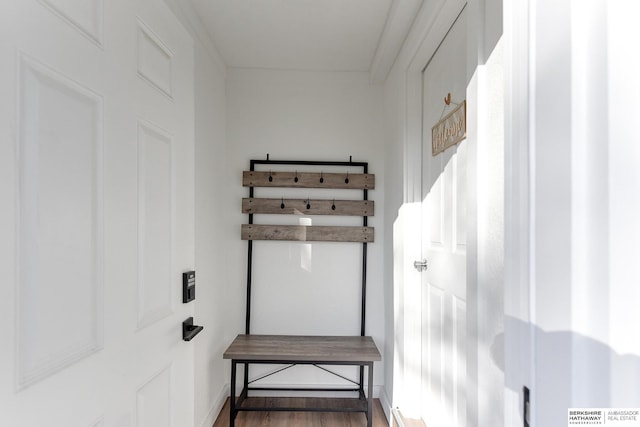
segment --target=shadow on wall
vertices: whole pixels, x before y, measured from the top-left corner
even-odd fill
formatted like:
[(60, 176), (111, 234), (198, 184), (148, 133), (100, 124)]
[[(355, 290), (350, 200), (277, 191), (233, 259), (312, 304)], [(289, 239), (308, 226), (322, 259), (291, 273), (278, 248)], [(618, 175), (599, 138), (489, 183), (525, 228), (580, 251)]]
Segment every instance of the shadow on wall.
[[(504, 372), (505, 368), (505, 333), (514, 342), (524, 342), (534, 333), (535, 378), (532, 393), (535, 397), (535, 409), (538, 425), (548, 426), (566, 426), (567, 409), (574, 407), (599, 408), (640, 408), (640, 356), (636, 354), (620, 354), (606, 343), (573, 331), (546, 331), (532, 324), (506, 315), (505, 320), (505, 332), (495, 336), (490, 349), (492, 361)], [(506, 387), (518, 394), (522, 393), (522, 384), (512, 383), (514, 376), (505, 375)], [(634, 334), (629, 337), (636, 339)]]

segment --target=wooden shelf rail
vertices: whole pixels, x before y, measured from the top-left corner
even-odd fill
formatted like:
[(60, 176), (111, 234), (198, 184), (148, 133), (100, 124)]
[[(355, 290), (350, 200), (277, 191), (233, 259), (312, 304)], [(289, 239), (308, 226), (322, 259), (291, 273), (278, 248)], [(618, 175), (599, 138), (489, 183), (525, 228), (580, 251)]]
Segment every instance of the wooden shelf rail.
[(340, 189), (363, 189), (370, 190), (375, 188), (375, 174), (329, 173), (317, 172), (293, 172), (259, 171), (243, 171), (243, 187), (273, 187), (296, 188), (317, 188)]
[(243, 224), (241, 232), (242, 240), (271, 240), (288, 241), (347, 242), (370, 243), (374, 241), (374, 227), (325, 226), (283, 225), (269, 225)]
[(301, 215), (326, 215), (349, 216), (374, 216), (374, 202), (369, 200), (302, 199), (266, 198), (242, 198), (242, 212), (248, 214), (278, 214)]

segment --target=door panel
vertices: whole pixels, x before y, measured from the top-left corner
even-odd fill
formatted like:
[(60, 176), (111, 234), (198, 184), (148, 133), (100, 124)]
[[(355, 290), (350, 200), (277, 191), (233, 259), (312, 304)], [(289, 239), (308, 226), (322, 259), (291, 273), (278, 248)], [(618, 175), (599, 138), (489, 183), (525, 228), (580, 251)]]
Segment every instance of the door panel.
[(102, 214), (102, 162), (102, 98), (96, 94), (31, 58), (21, 55), (19, 59), (20, 100), (18, 165), (20, 169), (17, 232), (18, 273), (16, 298), (17, 320), (17, 388), (24, 388), (97, 351), (102, 347), (102, 237), (103, 233)]
[(175, 300), (172, 295), (171, 280), (173, 235), (173, 218), (171, 206), (173, 198), (172, 179), (172, 143), (171, 136), (150, 124), (138, 122), (138, 289), (138, 327), (141, 328), (166, 317), (172, 313)]
[(455, 245), (454, 251), (461, 253), (466, 253), (467, 235), (467, 155), (467, 145), (464, 143), (458, 145), (456, 153), (452, 160), (453, 172), (453, 187), (452, 191), (454, 195), (452, 210), (453, 217), (455, 220), (453, 231), (454, 235), (452, 239)]
[[(0, 321), (6, 326), (0, 330), (0, 426), (120, 427), (146, 425), (179, 427), (193, 425), (193, 360), (191, 346), (181, 340), (181, 321), (193, 314), (193, 305), (181, 305), (181, 272), (193, 268), (193, 46), (190, 38), (163, 2), (147, 0), (65, 0), (8, 0), (0, 3), (0, 120), (0, 235)], [(139, 23), (144, 22), (148, 45), (138, 45)]]
[(157, 374), (146, 383), (139, 388), (136, 394), (137, 400), (137, 427), (169, 427), (171, 424), (171, 399), (174, 397), (171, 392), (171, 367), (167, 367)]
[(428, 268), (422, 275), (422, 418), (427, 425), (466, 426), (466, 399), (465, 395), (466, 373), (465, 341), (466, 321), (466, 241), (467, 217), (466, 201), (467, 195), (467, 161), (465, 140), (436, 156), (431, 156), (431, 128), (454, 106), (446, 107), (443, 99), (451, 92), (453, 102), (461, 102), (465, 99), (466, 85), (466, 18), (463, 10), (423, 72), (423, 111), (422, 252), (428, 263)]
[(453, 425), (465, 425), (466, 419), (466, 356), (466, 315), (467, 311), (466, 306), (466, 302), (454, 296), (452, 300), (453, 326), (453, 338), (454, 348), (451, 384), (453, 385), (453, 410), (454, 420)]
[(50, 8), (52, 12), (68, 23), (73, 28), (93, 42), (102, 47), (103, 43), (103, 0), (40, 0), (42, 4)]
[(443, 382), (445, 361), (444, 360), (446, 342), (444, 329), (445, 323), (445, 311), (444, 302), (445, 294), (444, 290), (430, 284), (428, 286), (428, 301), (427, 310), (422, 313), (427, 315), (423, 324), (427, 325), (426, 337), (427, 351), (427, 358), (426, 362), (429, 375), (429, 381), (423, 382), (423, 394), (435, 400), (442, 400), (444, 395)]
[(172, 96), (172, 78), (171, 74), (172, 62), (172, 54), (169, 49), (147, 24), (138, 17), (137, 46), (137, 65), (138, 75), (145, 81), (162, 93), (171, 98)]
[[(443, 248), (444, 243), (445, 227), (444, 223), (445, 215), (443, 211), (445, 204), (444, 200), (445, 194), (443, 180), (436, 176), (430, 176), (430, 181), (434, 183), (431, 188), (430, 197), (426, 200), (427, 208), (430, 213), (428, 220), (430, 225), (427, 231), (429, 237), (428, 241), (431, 249), (435, 250)], [(439, 163), (435, 168), (429, 169), (428, 173), (438, 174), (442, 167)], [(437, 162), (442, 161), (439, 158)]]

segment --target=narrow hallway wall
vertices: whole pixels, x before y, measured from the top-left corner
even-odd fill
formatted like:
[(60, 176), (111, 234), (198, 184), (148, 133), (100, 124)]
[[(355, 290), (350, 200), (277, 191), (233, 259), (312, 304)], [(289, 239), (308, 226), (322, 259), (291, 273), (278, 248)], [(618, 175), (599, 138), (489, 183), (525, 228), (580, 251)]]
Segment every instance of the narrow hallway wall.
[(224, 70), (201, 49), (196, 49), (195, 95), (196, 99), (196, 140), (195, 163), (196, 170), (195, 227), (197, 293), (195, 318), (205, 327), (204, 339), (195, 340), (195, 418), (197, 426), (209, 427), (228, 393), (227, 389), (229, 365), (221, 357), (231, 336), (230, 321), (234, 315), (232, 311), (234, 294), (226, 291), (232, 276), (227, 267), (227, 245), (235, 237), (228, 226), (230, 220), (232, 201), (227, 183), (226, 122), (226, 99)]
[[(228, 184), (233, 195), (231, 228), (236, 240), (231, 247), (229, 269), (238, 273), (241, 279), (228, 284), (230, 290), (244, 299), (246, 274), (246, 242), (240, 240), (240, 225), (248, 220), (241, 212), (241, 199), (249, 194), (241, 184), (242, 171), (248, 169), (250, 158), (264, 159), (269, 152), (271, 159), (304, 160), (349, 160), (369, 162), (369, 172), (376, 175), (376, 189), (369, 192), (369, 198), (376, 202), (375, 216), (369, 219), (369, 225), (375, 227), (375, 243), (368, 245), (368, 277), (366, 335), (372, 335), (382, 354), (385, 345), (384, 334), (385, 316), (384, 293), (383, 268), (382, 258), (385, 241), (382, 227), (384, 215), (384, 164), (382, 114), (382, 87), (370, 85), (367, 72), (312, 72), (232, 68), (228, 70), (227, 85), (228, 117)], [(360, 245), (327, 243), (259, 242), (254, 247), (252, 332), (258, 333), (359, 334)], [(269, 380), (285, 383), (334, 381), (323, 376), (314, 377), (301, 366)], [(383, 382), (384, 361), (375, 367), (375, 394), (379, 395)], [(337, 274), (341, 277), (330, 283), (322, 281)], [(234, 325), (236, 333), (244, 332), (244, 325)], [(344, 253), (344, 258), (335, 260), (335, 253)], [(311, 216), (310, 221), (321, 221)], [(301, 314), (302, 307), (309, 307)]]

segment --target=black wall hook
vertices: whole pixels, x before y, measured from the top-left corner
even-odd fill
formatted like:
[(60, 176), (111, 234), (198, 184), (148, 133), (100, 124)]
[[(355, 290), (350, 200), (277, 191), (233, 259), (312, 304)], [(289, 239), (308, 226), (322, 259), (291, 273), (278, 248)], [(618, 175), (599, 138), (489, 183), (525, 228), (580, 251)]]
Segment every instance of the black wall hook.
[(284, 200), (282, 197), (281, 206), (280, 204), (281, 209), (284, 209), (285, 207)]
[(295, 173), (294, 182), (298, 183), (296, 182), (298, 182), (297, 170)]
[(336, 210), (335, 200), (334, 198), (332, 204), (331, 208), (332, 210)]
[(307, 211), (308, 210), (311, 208), (310, 203), (310, 199), (308, 198), (306, 202), (307, 202), (306, 207)]
[(273, 181), (272, 173), (270, 170), (269, 173), (268, 181), (271, 182)]
[(323, 183), (324, 182), (323, 173), (324, 172), (321, 172), (320, 183)]
[(349, 182), (349, 176), (347, 171), (346, 180), (345, 178), (345, 183), (348, 184)]

